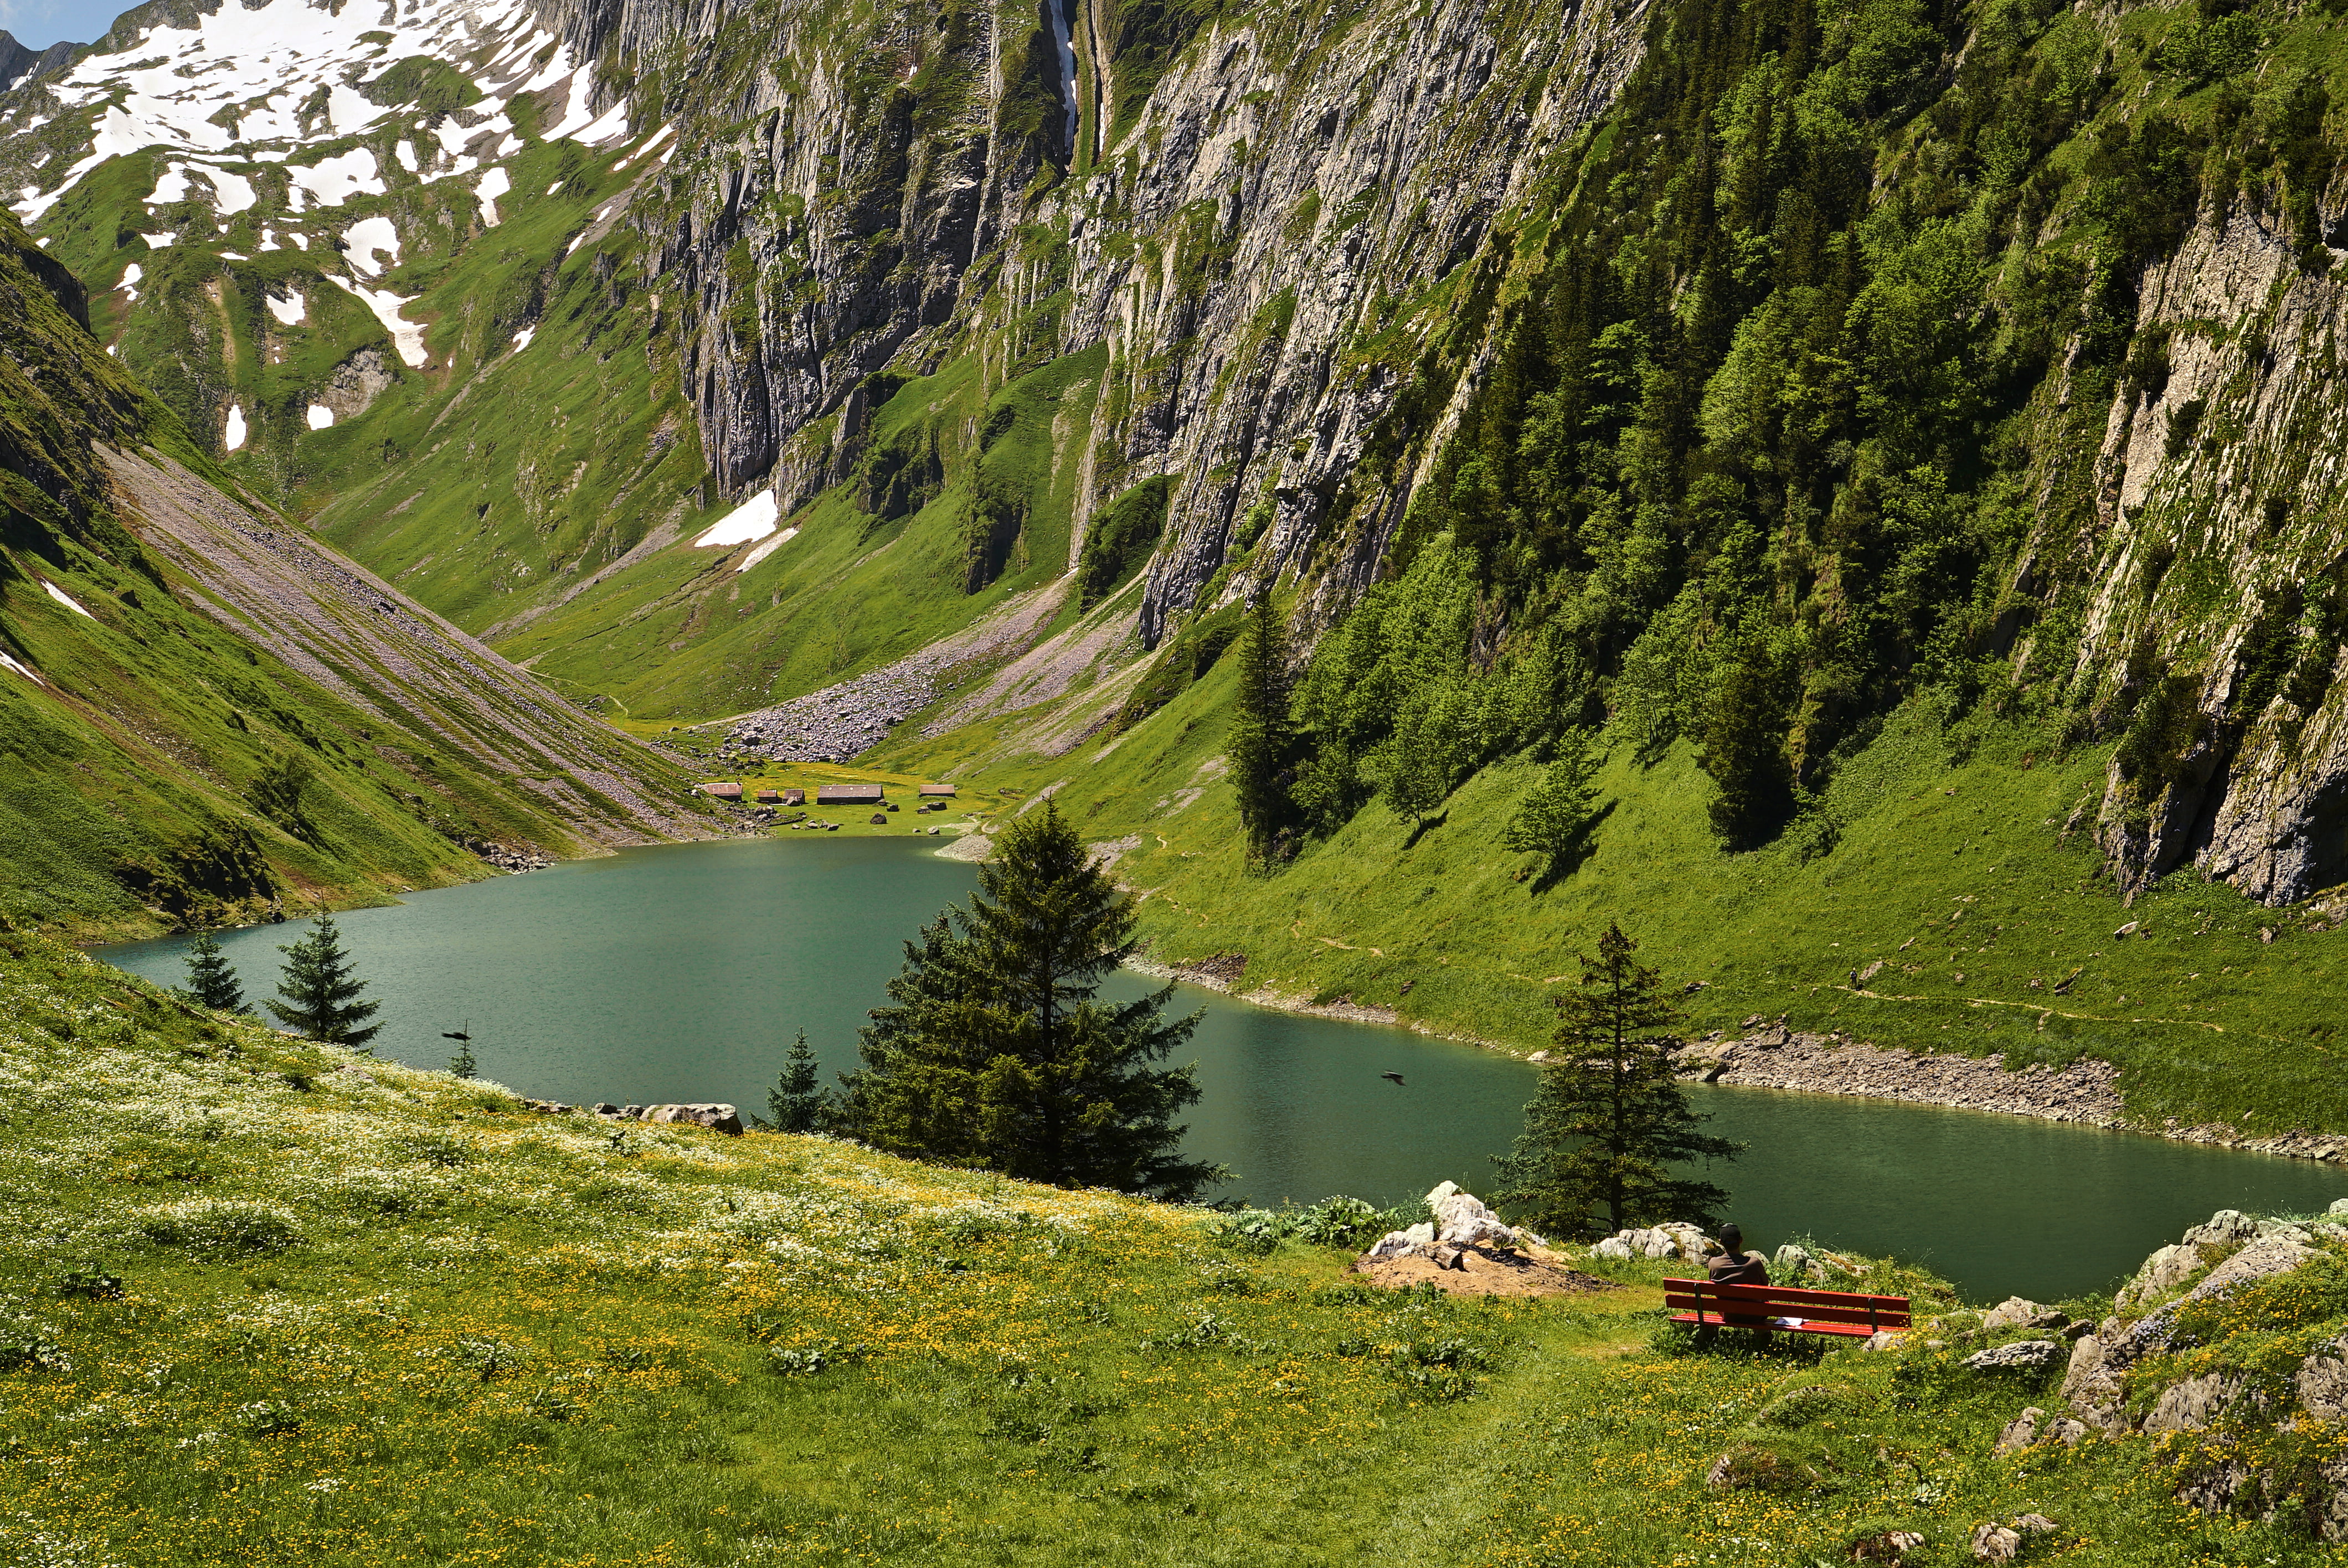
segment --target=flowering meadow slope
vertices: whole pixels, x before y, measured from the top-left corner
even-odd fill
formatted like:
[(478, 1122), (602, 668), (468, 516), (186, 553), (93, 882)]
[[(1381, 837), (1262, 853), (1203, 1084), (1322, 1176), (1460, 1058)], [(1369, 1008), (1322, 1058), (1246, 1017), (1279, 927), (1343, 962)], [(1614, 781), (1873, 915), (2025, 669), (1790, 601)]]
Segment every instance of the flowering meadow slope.
[[(199, 1010), (36, 936), (0, 928), (0, 1562), (53, 1564), (830, 1563), (1787, 1563), (1835, 1560), (1894, 1529), (1922, 1536), (1909, 1562), (1966, 1562), (1977, 1526), (2035, 1511), (2060, 1527), (2028, 1550), (2077, 1563), (2291, 1562), (2322, 1553), (2302, 1524), (2238, 1522), (2178, 1504), (2165, 1440), (2097, 1438), (1996, 1459), (1992, 1439), (2042, 1383), (1966, 1373), (1958, 1360), (1987, 1341), (1966, 1316), (1901, 1353), (1695, 1353), (1656, 1322), (1658, 1263), (1589, 1264), (1619, 1288), (1540, 1302), (1376, 1292), (1346, 1276), (1347, 1253), (1281, 1235), (1292, 1227), (908, 1163), (844, 1143), (530, 1115), (507, 1091), (319, 1047)], [(1867, 1282), (1947, 1304), (1925, 1276), (1855, 1262)]]

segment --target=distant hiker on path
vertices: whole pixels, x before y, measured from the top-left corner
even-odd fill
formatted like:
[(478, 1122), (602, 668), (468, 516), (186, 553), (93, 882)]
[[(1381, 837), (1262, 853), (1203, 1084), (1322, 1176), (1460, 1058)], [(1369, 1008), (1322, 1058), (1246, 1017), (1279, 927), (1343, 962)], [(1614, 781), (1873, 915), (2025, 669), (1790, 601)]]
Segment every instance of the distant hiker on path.
[[(1766, 1286), (1769, 1282), (1766, 1264), (1758, 1253), (1746, 1253), (1740, 1226), (1732, 1222), (1722, 1225), (1719, 1235), (1724, 1251), (1707, 1259), (1708, 1280), (1715, 1285)], [(1767, 1316), (1720, 1313), (1725, 1324), (1751, 1329), (1758, 1339), (1766, 1341), (1771, 1322)], [(1699, 1344), (1709, 1345), (1718, 1333), (1718, 1326), (1706, 1324), (1696, 1330)]]

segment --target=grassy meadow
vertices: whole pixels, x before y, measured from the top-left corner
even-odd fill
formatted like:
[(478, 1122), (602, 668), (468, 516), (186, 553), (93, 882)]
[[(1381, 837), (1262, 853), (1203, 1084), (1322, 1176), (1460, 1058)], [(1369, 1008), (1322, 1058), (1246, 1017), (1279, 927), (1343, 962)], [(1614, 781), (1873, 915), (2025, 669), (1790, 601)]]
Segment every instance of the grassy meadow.
[(2348, 976), (2348, 938), (2328, 902), (2270, 910), (2183, 869), (2128, 904), (2111, 885), (2091, 840), (2110, 747), (2072, 746), (2025, 717), (1954, 716), (1930, 693), (1905, 705), (1793, 832), (1753, 854), (1722, 853), (1704, 816), (1710, 786), (1686, 741), (1652, 756), (1614, 738), (1598, 779), (1598, 819), (1581, 857), (1556, 866), (1501, 846), (1502, 831), (1540, 770), (1522, 760), (1485, 768), (1416, 826), (1376, 801), (1272, 876), (1250, 867), (1221, 756), (1235, 661), (1227, 657), (1168, 704), (1122, 734), (1108, 731), (1057, 758), (1023, 749), (1014, 721), (884, 744), (868, 761), (910, 771), (947, 765), (966, 793), (1049, 788), (1089, 839), (1120, 845), (1116, 875), (1140, 897), (1144, 933), (1167, 962), (1245, 953), (1244, 989), (1390, 1008), (1406, 1021), (1530, 1050), (1549, 1044), (1553, 997), (1609, 920), (1619, 920), (1682, 995), (1692, 1033), (1735, 1029), (1755, 1016), (1893, 1047), (1997, 1056), (2014, 1067), (2093, 1055), (2118, 1064), (2131, 1112), (2150, 1121), (2222, 1122), (2248, 1131), (2348, 1130), (2335, 998)]
[[(0, 1552), (11, 1563), (108, 1564), (1262, 1563), (1815, 1563), (1894, 1527), (1926, 1537), (1918, 1563), (1959, 1563), (1976, 1523), (2034, 1510), (2062, 1527), (2049, 1554), (2082, 1563), (2312, 1562), (2293, 1530), (2208, 1519), (2168, 1500), (2179, 1455), (2141, 1440), (1994, 1459), (1996, 1429), (2045, 1388), (1965, 1372), (1956, 1360), (1985, 1339), (1962, 1314), (1894, 1354), (1730, 1345), (1702, 1354), (1659, 1320), (1660, 1263), (1590, 1264), (1613, 1288), (1540, 1301), (1377, 1290), (1347, 1274), (1351, 1249), (1304, 1241), (1292, 1216), (1231, 1216), (911, 1163), (841, 1143), (529, 1115), (507, 1091), (309, 1044), (194, 1009), (37, 936), (0, 932), (0, 1457), (10, 1477)], [(1944, 1287), (1915, 1271), (1851, 1259), (1838, 1280), (1952, 1308)]]

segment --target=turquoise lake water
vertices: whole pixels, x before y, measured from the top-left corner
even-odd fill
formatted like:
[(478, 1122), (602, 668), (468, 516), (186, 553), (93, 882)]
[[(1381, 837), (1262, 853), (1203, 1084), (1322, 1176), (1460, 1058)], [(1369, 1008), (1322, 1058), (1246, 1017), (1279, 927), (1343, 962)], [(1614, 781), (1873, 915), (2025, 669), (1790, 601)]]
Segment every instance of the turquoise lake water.
[[(722, 1100), (759, 1111), (794, 1032), (803, 1027), (831, 1071), (854, 1065), (856, 1031), (921, 924), (974, 886), (974, 869), (904, 841), (773, 839), (654, 847), (410, 897), (399, 905), (337, 917), (382, 1012), (378, 1053), (421, 1066), (446, 1064), (445, 1030), (471, 1032), (482, 1075), (526, 1093), (577, 1102)], [(1791, 1235), (1926, 1262), (1982, 1300), (2016, 1293), (2048, 1300), (2107, 1286), (2216, 1208), (2307, 1212), (2348, 1194), (2348, 1172), (2017, 1118), (1811, 1094), (1694, 1085), (1690, 1093), (1748, 1153), (1714, 1171), (1749, 1240), (1767, 1247)], [(1536, 1070), (1505, 1055), (1394, 1030), (1286, 1015), (1179, 987), (1175, 1006), (1205, 1013), (1182, 1061), (1197, 1060), (1205, 1097), (1190, 1114), (1189, 1148), (1235, 1170), (1226, 1194), (1272, 1205), (1347, 1193), (1382, 1204), (1415, 1197), (1446, 1178), (1488, 1193), (1491, 1164), (1519, 1132)], [(294, 922), (220, 935), (251, 996), (273, 989), (282, 946), (308, 928)], [(160, 983), (181, 980), (185, 938), (102, 949), (99, 956)], [(1136, 997), (1153, 984), (1129, 972), (1114, 977), (1108, 995)]]

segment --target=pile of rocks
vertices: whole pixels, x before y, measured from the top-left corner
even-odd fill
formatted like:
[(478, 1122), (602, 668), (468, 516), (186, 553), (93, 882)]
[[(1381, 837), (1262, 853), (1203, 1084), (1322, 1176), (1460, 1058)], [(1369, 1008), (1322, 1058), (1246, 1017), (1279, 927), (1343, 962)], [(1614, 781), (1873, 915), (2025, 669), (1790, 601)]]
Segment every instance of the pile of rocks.
[(735, 1104), (721, 1102), (621, 1106), (603, 1102), (593, 1108), (593, 1115), (611, 1121), (635, 1121), (654, 1124), (686, 1124), (730, 1134), (741, 1134), (745, 1130)]
[(724, 755), (769, 754), (806, 761), (845, 763), (883, 740), (892, 727), (936, 700), (943, 658), (919, 655), (788, 702), (750, 713), (734, 721), (725, 736)]
[(500, 870), (516, 874), (551, 867), (555, 862), (533, 845), (513, 846), (485, 839), (463, 838), (458, 840), (462, 846)]
[[(2044, 1307), (2027, 1325), (2053, 1322), (2073, 1337), (2056, 1412), (2028, 1407), (2003, 1430), (1997, 1451), (2011, 1454), (2052, 1442), (2074, 1446), (2093, 1432), (2116, 1440), (2137, 1434), (2184, 1434), (2247, 1423), (2242, 1430), (2288, 1428), (2296, 1414), (2319, 1424), (2348, 1422), (2348, 1335), (2312, 1345), (2291, 1374), (2284, 1390), (2259, 1387), (2241, 1370), (2219, 1367), (2152, 1390), (2128, 1389), (2131, 1371), (2153, 1357), (2190, 1348), (2178, 1321), (2181, 1309), (2226, 1297), (2251, 1283), (2289, 1273), (2324, 1255), (2319, 1244), (2348, 1234), (2348, 1199), (2332, 1206), (2334, 1218), (2298, 1224), (2220, 1211), (2174, 1245), (2157, 1250), (2116, 1296), (2115, 1313), (2097, 1325), (2068, 1324)], [(2348, 1455), (2326, 1460), (2314, 1467), (2313, 1488), (2301, 1503), (2289, 1501), (2290, 1486), (2235, 1455), (2189, 1469), (2177, 1492), (2179, 1500), (2209, 1511), (2245, 1510), (2270, 1517), (2284, 1506), (2306, 1507), (2311, 1525), (2326, 1542), (2348, 1542)], [(2052, 1342), (2026, 1341), (1968, 1358), (1969, 1368), (1991, 1354), (2032, 1352), (2035, 1366), (2058, 1360)], [(1983, 1328), (2021, 1326), (2009, 1309), (2032, 1304), (2009, 1303), (1983, 1317)], [(2198, 1284), (2168, 1300), (2193, 1275), (2207, 1268)]]
[(1668, 1222), (1653, 1227), (1626, 1229), (1592, 1245), (1591, 1256), (1624, 1261), (1636, 1258), (1684, 1260), (1700, 1264), (1721, 1248), (1695, 1226), (1681, 1222)]
[(1425, 1200), (1435, 1219), (1400, 1231), (1390, 1232), (1370, 1249), (1364, 1261), (1372, 1263), (1400, 1256), (1428, 1256), (1447, 1264), (1460, 1249), (1486, 1245), (1507, 1247), (1543, 1245), (1540, 1237), (1525, 1228), (1508, 1226), (1482, 1202), (1447, 1180), (1430, 1192)]
[(1741, 1040), (1710, 1040), (1684, 1047), (1673, 1059), (1679, 1074), (1714, 1082), (1865, 1096), (1994, 1112), (2100, 1126), (2118, 1126), (2124, 1116), (2116, 1068), (2088, 1058), (2059, 1070), (2040, 1063), (2019, 1072), (2006, 1072), (1996, 1059), (1920, 1053), (1850, 1042), (1846, 1037), (1793, 1032), (1781, 1021), (1756, 1028)]

